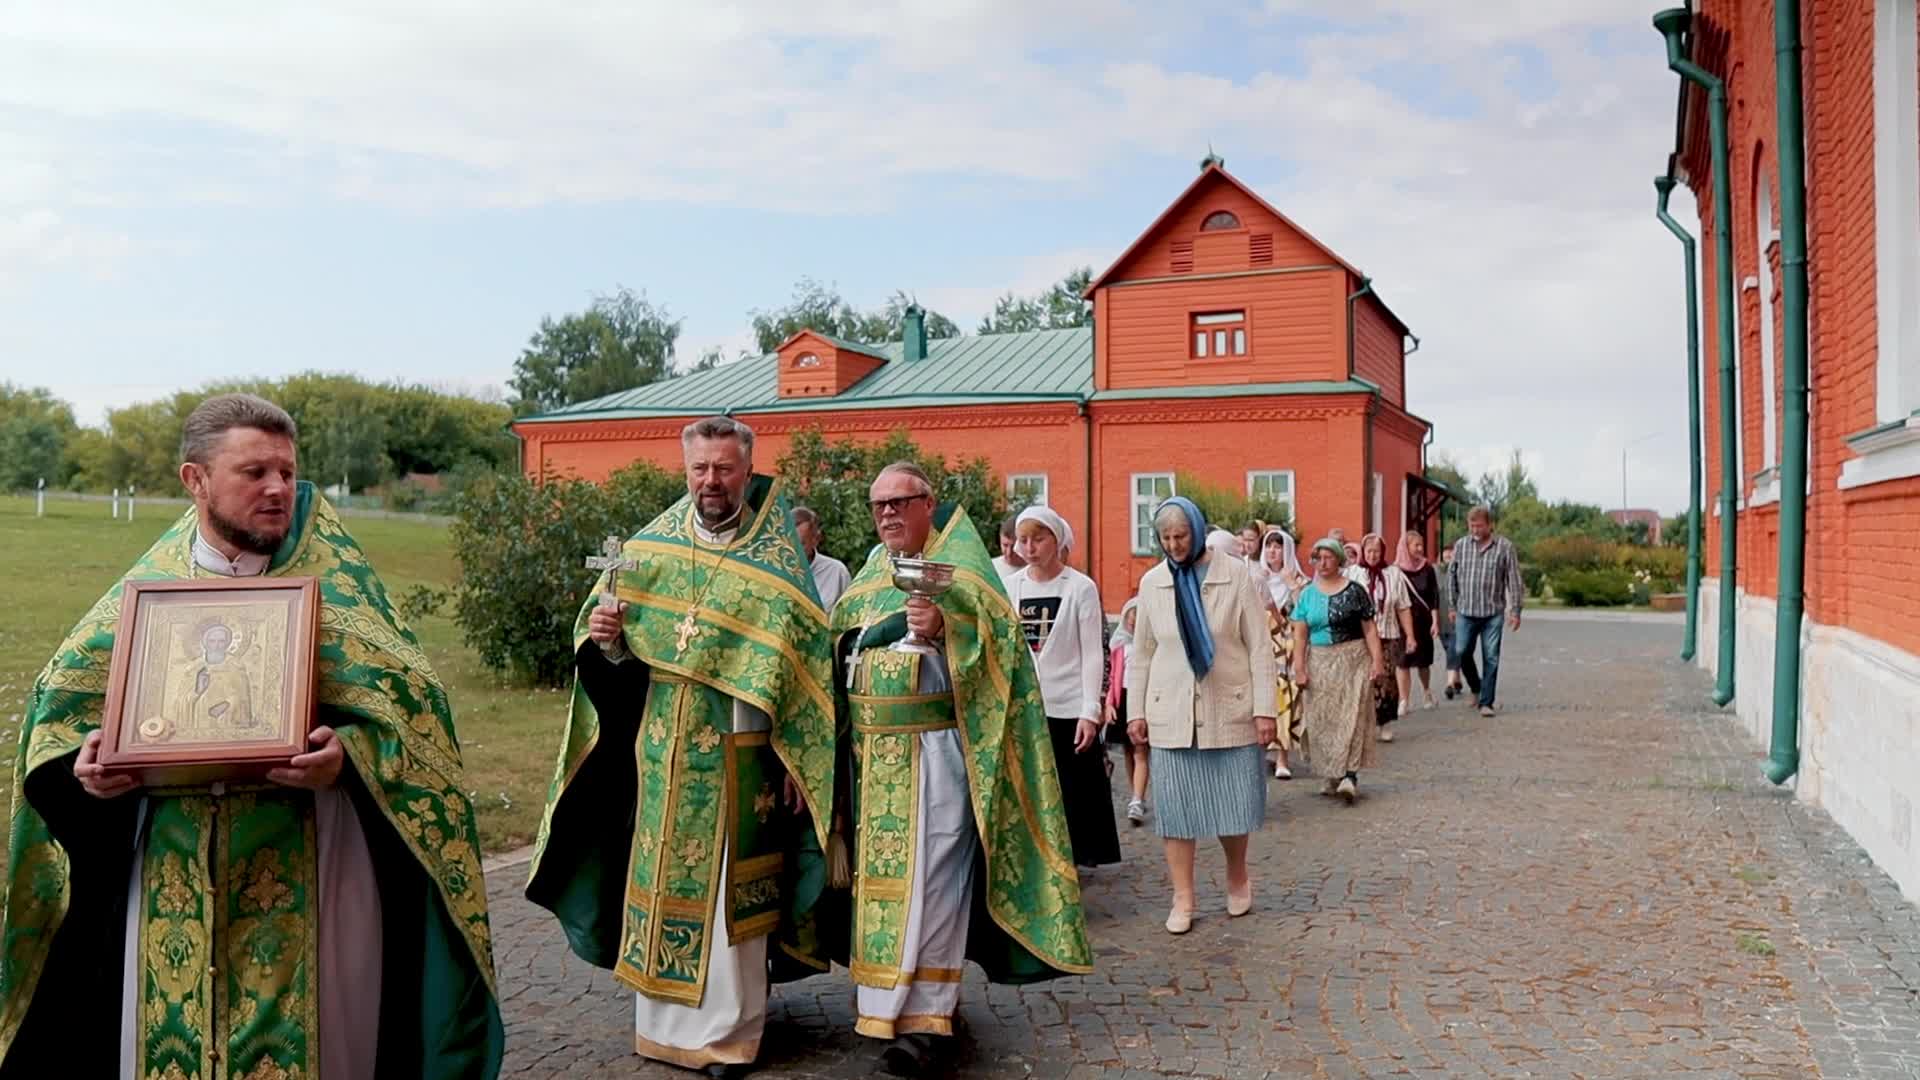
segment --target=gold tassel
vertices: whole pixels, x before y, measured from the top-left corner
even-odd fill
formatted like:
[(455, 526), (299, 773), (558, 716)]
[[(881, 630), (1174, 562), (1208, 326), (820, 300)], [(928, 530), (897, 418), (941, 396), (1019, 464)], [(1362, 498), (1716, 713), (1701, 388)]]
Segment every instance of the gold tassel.
[(830, 886), (836, 889), (846, 889), (852, 886), (852, 876), (849, 846), (844, 835), (844, 822), (836, 822), (836, 827), (830, 832), (827, 856)]

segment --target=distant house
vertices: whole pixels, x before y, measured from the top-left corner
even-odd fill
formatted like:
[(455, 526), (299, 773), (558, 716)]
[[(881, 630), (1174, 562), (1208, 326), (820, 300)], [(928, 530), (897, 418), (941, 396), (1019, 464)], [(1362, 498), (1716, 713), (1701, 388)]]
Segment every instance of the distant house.
[(1409, 524), (1430, 531), (1440, 495), (1423, 480), (1429, 423), (1412, 412), (1404, 390), (1409, 331), (1359, 272), (1208, 158), (1198, 178), (1090, 285), (1094, 327), (928, 340), (922, 314), (910, 308), (898, 342), (880, 346), (851, 343), (808, 330), (796, 334), (771, 354), (517, 420), (525, 472), (598, 478), (639, 459), (677, 468), (681, 427), (698, 416), (727, 411), (755, 429), (762, 468), (769, 468), (800, 430), (818, 427), (830, 438), (878, 439), (906, 427), (919, 446), (952, 457), (987, 456), (1013, 493), (1061, 512), (1082, 539), (1070, 559), (1095, 577), (1108, 610), (1118, 610), (1155, 558), (1151, 513), (1176, 488), (1176, 473), (1270, 497), (1290, 507), (1297, 534), (1312, 539), (1339, 525), (1353, 536), (1375, 529), (1393, 538)]
[(1647, 544), (1658, 547), (1662, 542), (1663, 517), (1655, 510), (1642, 508), (1607, 511), (1607, 517), (1624, 528), (1630, 528), (1636, 522), (1644, 524), (1647, 528)]

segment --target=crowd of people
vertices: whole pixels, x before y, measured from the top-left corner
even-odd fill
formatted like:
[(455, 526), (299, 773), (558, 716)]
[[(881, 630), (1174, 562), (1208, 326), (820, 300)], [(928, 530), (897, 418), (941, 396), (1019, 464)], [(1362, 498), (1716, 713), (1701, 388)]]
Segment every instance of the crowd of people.
[[(1518, 627), (1523, 593), (1513, 546), (1493, 532), (1491, 511), (1477, 506), (1469, 513), (1469, 533), (1431, 562), (1421, 533), (1405, 532), (1393, 547), (1377, 532), (1351, 543), (1340, 528), (1311, 543), (1303, 566), (1296, 538), (1283, 528), (1250, 521), (1232, 533), (1212, 525), (1192, 501), (1175, 496), (1158, 508), (1153, 522), (1162, 556), (1122, 608), (1102, 659), (1088, 611), (1100, 604), (1093, 582), (1059, 562), (1072, 540), (1067, 523), (1049, 509), (1031, 508), (1003, 522), (998, 568), (1030, 643), (1067, 705), (1074, 671), (1082, 695), (1077, 716), (1050, 720), (1062, 787), (1075, 807), (1069, 817), (1076, 858), (1085, 867), (1118, 860), (1107, 789), (1093, 765), (1102, 746), (1119, 745), (1129, 789), (1124, 814), (1134, 827), (1152, 820), (1164, 846), (1173, 897), (1165, 927), (1178, 935), (1193, 925), (1195, 845), (1204, 838), (1219, 841), (1226, 861), (1227, 913), (1237, 918), (1253, 908), (1246, 852), (1266, 813), (1265, 775), (1287, 781), (1303, 755), (1323, 795), (1358, 800), (1361, 772), (1379, 762), (1379, 744), (1394, 742), (1394, 721), (1438, 706), (1432, 679), (1437, 654), (1445, 656), (1444, 697), (1469, 690), (1482, 716), (1494, 716), (1502, 630)], [(1105, 669), (1099, 709), (1087, 703)]]
[[(1248, 844), (1266, 821), (1269, 775), (1287, 780), (1303, 756), (1328, 793), (1349, 799), (1418, 685), (1429, 709), (1435, 639), (1448, 647), (1447, 697), (1464, 681), (1492, 716), (1503, 630), (1518, 627), (1521, 592), (1513, 550), (1478, 509), (1444, 576), (1427, 563), (1420, 540), (1319, 538), (1300, 564), (1294, 536), (1255, 522), (1235, 535), (1212, 527), (1190, 499), (1168, 498), (1152, 518), (1161, 553), (1110, 630), (1096, 583), (1070, 564), (1077, 537), (1057, 512), (1032, 506), (1001, 526), (1001, 555), (915, 464), (889, 464), (868, 486), (875, 545), (857, 573), (820, 550), (821, 520), (753, 467), (754, 432), (733, 418), (712, 416), (682, 432), (687, 494), (590, 564), (603, 571), (573, 626), (574, 688), (525, 893), (557, 920), (570, 950), (632, 991), (636, 1053), (722, 1078), (750, 1071), (759, 1057), (771, 983), (845, 970), (853, 983), (857, 1033), (882, 1041), (888, 1071), (920, 1077), (951, 1055), (965, 963), (1017, 986), (1094, 970), (1081, 893), (1085, 873), (1122, 859), (1107, 748), (1121, 747), (1129, 823), (1155, 825), (1170, 877), (1169, 933), (1192, 927), (1199, 843), (1214, 839), (1225, 854), (1228, 916), (1254, 910)], [(184, 423), (179, 477), (195, 502), (84, 617), (37, 680), (25, 720), (0, 935), (0, 1077), (46, 1075), (51, 1061), (90, 1076), (261, 1076), (497, 1076), (506, 1038), (482, 870), (450, 701), (374, 570), (322, 493), (298, 476), (295, 422), (273, 402), (235, 393), (208, 399)], [(263, 771), (226, 773), (218, 748), (164, 747), (219, 779), (189, 785), (121, 766), (108, 687), (144, 677), (126, 668), (125, 582), (145, 579), (203, 604), (238, 604), (265, 586), (311, 588), (314, 720), (301, 751)], [(938, 599), (897, 586), (896, 559), (943, 565), (952, 572)], [(97, 1037), (75, 1044), (61, 1018), (86, 1013)], [(237, 694), (208, 670), (185, 693)]]

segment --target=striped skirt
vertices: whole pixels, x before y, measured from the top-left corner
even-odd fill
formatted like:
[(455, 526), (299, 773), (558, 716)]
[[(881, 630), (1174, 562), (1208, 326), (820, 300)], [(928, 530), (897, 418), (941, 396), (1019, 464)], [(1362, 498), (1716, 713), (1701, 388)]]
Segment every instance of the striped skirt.
[(1258, 743), (1228, 749), (1152, 748), (1150, 786), (1158, 834), (1163, 838), (1192, 839), (1246, 835), (1258, 830), (1264, 824), (1266, 807), (1265, 750)]

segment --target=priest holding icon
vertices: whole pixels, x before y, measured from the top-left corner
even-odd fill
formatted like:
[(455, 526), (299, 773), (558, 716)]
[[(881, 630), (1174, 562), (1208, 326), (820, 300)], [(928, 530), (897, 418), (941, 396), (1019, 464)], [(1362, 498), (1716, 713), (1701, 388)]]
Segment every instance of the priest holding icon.
[[(223, 394), (198, 405), (183, 425), (181, 479), (195, 503), (80, 621), (35, 683), (19, 742), (0, 967), (0, 1077), (299, 1077), (326, 1080), (496, 1077), (503, 1041), (478, 840), (446, 694), (357, 544), (313, 485), (296, 480), (296, 424), (282, 408), (250, 394)], [(173, 608), (187, 653), (175, 679), (158, 663), (124, 668), (142, 595), (200, 589), (262, 595), (280, 588), (314, 592), (320, 605), (310, 664), (286, 670), (297, 700), (314, 702), (312, 729), (301, 725), (288, 757), (250, 780), (144, 785), (149, 776), (109, 765), (122, 746), (104, 736), (122, 721), (114, 701), (178, 696), (180, 707), (130, 718), (150, 743), (265, 727), (265, 695), (236, 666), (259, 647), (222, 619)], [(145, 632), (167, 649), (163, 622)]]
[[(1025, 983), (1091, 971), (1091, 955), (1043, 702), (1032, 658), (992, 558), (963, 508), (936, 504), (932, 480), (916, 465), (899, 462), (884, 469), (870, 487), (870, 505), (880, 542), (833, 611), (837, 701), (852, 741), (851, 816), (856, 822), (850, 967), (856, 987), (858, 1032), (888, 1041), (883, 1064), (896, 1075), (917, 1076), (950, 1054), (963, 962), (972, 959), (996, 982)], [(976, 907), (988, 915), (989, 925), (973, 925)]]
[(771, 972), (787, 978), (828, 969), (813, 947), (812, 910), (826, 890), (825, 823), (831, 810), (835, 756), (828, 629), (809, 566), (776, 481), (752, 472), (753, 431), (731, 418), (714, 417), (689, 424), (681, 437), (689, 492), (623, 544), (616, 540), (588, 564), (604, 573), (575, 625), (576, 680), (571, 711), (527, 889), (528, 898), (557, 915), (574, 952), (635, 992), (635, 1051), (643, 1056), (722, 1077), (746, 1072), (759, 1056)]

